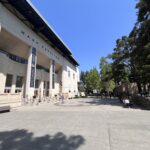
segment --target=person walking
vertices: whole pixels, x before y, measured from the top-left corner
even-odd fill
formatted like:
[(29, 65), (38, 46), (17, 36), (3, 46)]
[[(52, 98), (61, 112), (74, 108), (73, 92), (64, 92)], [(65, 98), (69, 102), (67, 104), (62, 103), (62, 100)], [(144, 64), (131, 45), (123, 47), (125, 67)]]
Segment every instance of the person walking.
[(61, 92), (59, 95), (59, 100), (63, 105), (64, 101), (64, 96)]

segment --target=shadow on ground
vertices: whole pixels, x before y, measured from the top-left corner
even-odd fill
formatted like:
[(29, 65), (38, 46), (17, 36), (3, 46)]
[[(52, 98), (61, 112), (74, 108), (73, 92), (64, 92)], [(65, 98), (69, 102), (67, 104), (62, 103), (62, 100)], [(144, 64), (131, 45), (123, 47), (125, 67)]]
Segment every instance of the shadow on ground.
[(93, 105), (105, 105), (118, 106), (122, 106), (122, 105), (119, 101), (118, 99), (105, 99), (101, 98), (103, 99), (98, 98), (94, 98), (94, 99), (89, 100), (91, 101), (86, 101), (85, 103)]
[[(84, 102), (84, 103), (92, 105), (105, 105), (116, 106), (126, 108), (127, 108), (129, 107), (125, 107), (122, 103), (120, 103), (119, 99), (117, 99), (111, 98), (113, 99), (107, 98), (94, 98), (89, 101)], [(139, 106), (134, 105), (131, 107), (130, 108), (135, 109), (142, 109), (138, 107)]]
[(85, 143), (85, 140), (82, 136), (78, 135), (74, 136), (74, 135), (68, 137), (64, 134), (60, 132), (52, 136), (51, 135), (47, 135), (40, 137), (34, 137), (34, 134), (31, 132), (26, 131), (28, 130), (14, 130), (12, 131), (0, 132), (0, 150), (76, 150), (82, 145)]

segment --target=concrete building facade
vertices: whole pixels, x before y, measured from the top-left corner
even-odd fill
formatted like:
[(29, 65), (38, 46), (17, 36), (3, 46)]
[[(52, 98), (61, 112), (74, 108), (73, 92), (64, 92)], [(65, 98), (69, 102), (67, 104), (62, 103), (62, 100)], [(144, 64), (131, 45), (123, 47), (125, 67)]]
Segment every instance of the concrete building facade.
[(72, 54), (67, 46), (63, 42), (60, 38), (53, 30), (29, 1), (25, 0), (0, 0), (0, 105), (4, 105), (8, 104), (12, 106), (16, 106), (21, 104), (21, 98), (31, 98), (34, 96), (42, 98), (43, 97), (50, 97), (58, 95), (61, 93), (69, 97), (73, 97), (78, 94), (78, 88), (79, 74), (78, 65), (77, 61), (73, 58)]

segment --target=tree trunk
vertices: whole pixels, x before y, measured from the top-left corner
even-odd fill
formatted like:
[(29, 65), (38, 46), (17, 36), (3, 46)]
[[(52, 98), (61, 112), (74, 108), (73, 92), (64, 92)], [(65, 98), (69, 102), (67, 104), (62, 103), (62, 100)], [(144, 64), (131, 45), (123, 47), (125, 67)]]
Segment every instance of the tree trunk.
[(142, 92), (142, 88), (140, 83), (137, 83), (138, 91), (140, 94)]

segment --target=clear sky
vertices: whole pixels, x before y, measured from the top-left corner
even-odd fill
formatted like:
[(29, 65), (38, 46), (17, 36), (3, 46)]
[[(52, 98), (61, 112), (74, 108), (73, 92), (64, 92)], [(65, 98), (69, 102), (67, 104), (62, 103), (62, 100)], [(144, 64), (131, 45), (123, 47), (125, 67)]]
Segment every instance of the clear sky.
[(100, 57), (105, 56), (112, 52), (114, 47), (115, 47), (115, 43), (116, 39), (124, 35), (128, 35), (132, 29), (136, 21), (136, 12), (135, 7), (137, 0), (32, 0), (33, 4), (39, 11), (49, 24), (63, 40), (66, 44), (71, 50), (74, 56), (80, 65), (80, 70), (84, 71), (88, 70), (93, 67), (98, 67), (99, 63)]

